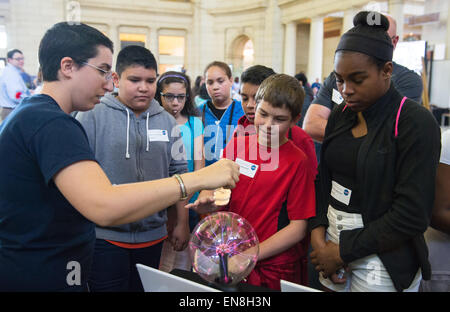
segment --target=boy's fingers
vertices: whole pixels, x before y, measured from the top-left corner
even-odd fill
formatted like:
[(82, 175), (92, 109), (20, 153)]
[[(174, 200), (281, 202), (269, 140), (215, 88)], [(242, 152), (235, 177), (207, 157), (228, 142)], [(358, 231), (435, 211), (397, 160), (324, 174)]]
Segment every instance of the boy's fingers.
[(185, 208), (189, 209), (193, 209), (191, 208), (195, 207), (194, 203), (192, 203), (185, 205)]

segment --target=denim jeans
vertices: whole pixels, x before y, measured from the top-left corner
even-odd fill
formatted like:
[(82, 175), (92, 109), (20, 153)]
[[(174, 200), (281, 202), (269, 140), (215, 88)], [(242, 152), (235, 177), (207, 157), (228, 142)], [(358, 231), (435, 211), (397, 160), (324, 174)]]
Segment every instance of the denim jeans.
[(130, 249), (119, 247), (102, 239), (97, 239), (96, 242), (92, 267), (88, 284), (90, 292), (143, 292), (143, 288), (136, 266), (139, 263), (158, 269), (163, 242), (157, 244), (149, 247), (136, 249)]

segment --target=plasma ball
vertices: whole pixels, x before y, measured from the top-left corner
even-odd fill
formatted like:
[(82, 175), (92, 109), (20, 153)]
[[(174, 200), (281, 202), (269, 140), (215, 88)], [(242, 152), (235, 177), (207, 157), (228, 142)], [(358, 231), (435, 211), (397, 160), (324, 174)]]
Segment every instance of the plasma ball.
[(228, 212), (218, 212), (208, 216), (200, 221), (195, 228), (192, 234), (189, 244), (189, 249), (194, 271), (198, 273), (202, 278), (209, 282), (231, 285), (237, 284), (251, 272), (256, 264), (258, 258), (259, 248), (259, 241), (255, 231), (249, 223), (242, 217), (234, 213)]

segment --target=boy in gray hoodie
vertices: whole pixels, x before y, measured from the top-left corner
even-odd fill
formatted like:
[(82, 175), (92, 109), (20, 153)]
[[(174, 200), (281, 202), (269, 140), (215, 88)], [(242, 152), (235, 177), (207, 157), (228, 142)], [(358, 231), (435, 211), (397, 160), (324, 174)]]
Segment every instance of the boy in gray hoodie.
[[(113, 93), (104, 96), (92, 111), (78, 113), (76, 117), (85, 129), (92, 149), (96, 158), (112, 183), (120, 184), (159, 179), (187, 172), (187, 163), (183, 160), (177, 160), (172, 157), (172, 147), (179, 138), (171, 135), (176, 123), (175, 119), (161, 107), (154, 98), (156, 90), (157, 64), (153, 55), (148, 49), (137, 46), (128, 46), (120, 51), (116, 64), (116, 71), (113, 75), (114, 83), (118, 90), (118, 94)], [(169, 227), (170, 234), (166, 228), (167, 218), (167, 211), (162, 211), (137, 222), (114, 227), (96, 227), (96, 244), (91, 274), (89, 280), (90, 291), (143, 291), (135, 263), (141, 263), (158, 269), (163, 239), (169, 238), (175, 250), (183, 250), (187, 245), (189, 237), (188, 210), (184, 208), (186, 201), (179, 201), (176, 205), (176, 217), (173, 228)]]

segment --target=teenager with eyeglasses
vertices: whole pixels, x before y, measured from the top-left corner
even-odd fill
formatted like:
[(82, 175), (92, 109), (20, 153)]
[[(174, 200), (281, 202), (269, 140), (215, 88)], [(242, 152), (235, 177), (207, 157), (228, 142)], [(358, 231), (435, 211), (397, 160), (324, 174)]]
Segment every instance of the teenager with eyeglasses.
[[(188, 76), (180, 72), (170, 71), (162, 74), (158, 80), (155, 98), (162, 106), (165, 110), (175, 118), (180, 138), (178, 140), (181, 144), (177, 144), (178, 148), (176, 152), (185, 151), (183, 159), (187, 160), (189, 172), (199, 170), (205, 166), (205, 159), (203, 149), (203, 136), (204, 130), (202, 122), (200, 118), (200, 114), (195, 105), (192, 95), (190, 80)], [(160, 269), (169, 272), (174, 268), (190, 270), (191, 266), (190, 256), (187, 249), (177, 251), (166, 241), (164, 244), (161, 259)], [(189, 211), (189, 220), (190, 230), (191, 232), (199, 220), (199, 215), (193, 211)], [(198, 196), (198, 192), (188, 199), (190, 203), (194, 202)]]
[(0, 99), (1, 117), (0, 122), (5, 119), (22, 100), (23, 99), (31, 95), (30, 91), (22, 77), (24, 62), (23, 53), (17, 49), (7, 52), (7, 64), (0, 77)]
[[(102, 72), (105, 79), (111, 76), (119, 92), (105, 95), (99, 104), (92, 111), (78, 113), (76, 117), (86, 130), (89, 141), (97, 159), (103, 167), (112, 183), (117, 184), (153, 180), (187, 172), (187, 163), (185, 157), (177, 157), (172, 152), (179, 137), (174, 135), (173, 128), (177, 125), (170, 114), (154, 99), (157, 87), (157, 63), (153, 54), (146, 48), (134, 45), (123, 48), (118, 55), (115, 74), (93, 67)], [(159, 267), (161, 252), (164, 241), (168, 238), (176, 251), (185, 250), (190, 236), (188, 218), (188, 210), (184, 208), (188, 201), (180, 201), (166, 211), (162, 211), (135, 222), (114, 227), (105, 227), (97, 226), (96, 231), (97, 238), (92, 271), (89, 286), (92, 291), (143, 291), (135, 264), (139, 263), (155, 268)], [(167, 214), (172, 211), (170, 221), (174, 219), (179, 222), (171, 222), (172, 227), (167, 225)], [(117, 260), (112, 263), (109, 259), (116, 256)]]
[[(70, 113), (74, 111), (86, 111), (94, 108), (105, 94), (113, 90), (112, 82), (105, 79), (94, 68), (81, 64), (85, 62), (109, 71), (112, 63), (113, 43), (98, 30), (84, 24), (71, 25), (64, 22), (55, 25), (47, 31), (40, 43), (39, 58), (44, 83), (42, 93), (24, 100), (0, 127), (0, 258), (0, 291), (86, 291), (94, 254), (95, 238), (95, 224), (106, 227), (128, 224), (156, 214), (201, 189), (213, 189), (224, 186), (232, 188), (239, 179), (239, 166), (228, 160), (223, 160), (207, 168), (173, 177), (137, 183), (123, 180), (115, 186), (113, 180), (101, 167), (110, 165), (99, 162), (89, 144), (89, 140), (83, 127)], [(130, 151), (129, 162), (137, 164), (135, 151)], [(113, 151), (126, 159), (124, 150), (117, 149)], [(126, 131), (120, 134), (126, 138)], [(111, 258), (113, 263), (118, 258)]]

